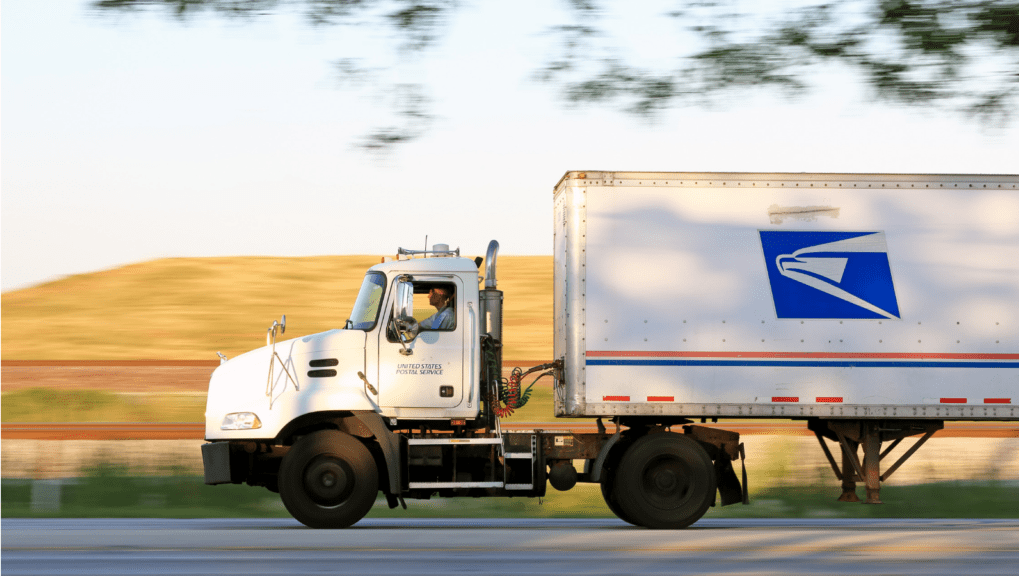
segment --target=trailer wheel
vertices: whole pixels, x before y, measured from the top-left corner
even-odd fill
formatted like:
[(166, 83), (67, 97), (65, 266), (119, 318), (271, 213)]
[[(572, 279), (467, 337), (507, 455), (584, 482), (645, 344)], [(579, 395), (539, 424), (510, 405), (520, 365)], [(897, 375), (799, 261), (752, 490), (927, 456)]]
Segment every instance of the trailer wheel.
[(609, 509), (619, 518), (624, 521), (631, 524), (637, 525), (620, 507), (613, 494), (614, 484), (614, 470), (606, 469), (602, 471), (602, 479), (600, 483), (601, 491), (604, 500)]
[(344, 528), (352, 525), (364, 517), (373, 505), (378, 493), (378, 473), (375, 462), (367, 448), (351, 436), (338, 431), (327, 430), (313, 433), (301, 439), (287, 452), (282, 461), (279, 474), (279, 492), (284, 505), (294, 518), (311, 528)]
[(689, 438), (673, 433), (657, 433), (640, 438), (625, 452), (615, 473), (612, 495), (626, 517), (620, 517), (635, 524), (656, 529), (673, 529), (687, 527), (702, 517), (712, 503), (717, 486), (715, 473), (710, 457), (701, 446)]

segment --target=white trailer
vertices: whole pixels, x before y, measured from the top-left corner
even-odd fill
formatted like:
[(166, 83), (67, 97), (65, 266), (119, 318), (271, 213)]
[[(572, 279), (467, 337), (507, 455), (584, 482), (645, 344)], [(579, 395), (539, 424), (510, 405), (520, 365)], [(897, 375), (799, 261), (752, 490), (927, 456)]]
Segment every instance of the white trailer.
[(1019, 413), (1015, 400), (1019, 375), (1019, 195), (1015, 177), (776, 174), (568, 173), (555, 188), (555, 357), (564, 358), (569, 391), (556, 414), (562, 416), (670, 414), (705, 417), (762, 417), (1014, 419)]
[[(807, 420), (842, 484), (841, 501), (857, 501), (856, 482), (866, 483), (866, 502), (879, 503), (880, 484), (948, 420), (1019, 420), (1019, 176), (567, 172), (554, 189), (554, 359), (537, 369), (553, 377), (556, 417), (610, 419), (615, 429), (586, 434), (557, 431), (501, 432), (499, 410), (518, 404), (519, 381), (501, 378), (501, 293), (495, 285), (497, 242), (486, 253), (485, 288), (479, 290), (481, 258), (471, 261), (441, 245), (426, 253), (401, 250), (395, 260), (370, 268), (345, 328), (277, 343), (278, 322), (270, 330), (267, 346), (223, 363), (210, 382), (204, 451), (207, 483), (245, 482), (278, 490), (290, 513), (312, 527), (347, 527), (367, 513), (380, 489), (393, 507), (407, 499), (440, 496), (541, 496), (547, 481), (561, 491), (581, 482), (600, 483), (608, 507), (629, 523), (658, 528), (689, 526), (715, 504), (747, 502), (746, 477), (738, 478), (732, 464), (744, 457), (738, 434), (700, 425), (721, 418), (778, 418)], [(904, 438), (922, 437), (882, 473), (881, 458)], [(445, 311), (443, 324), (427, 317), (432, 307)], [(841, 463), (831, 453), (826, 438), (839, 447)], [(573, 468), (573, 460), (585, 461), (583, 473)]]

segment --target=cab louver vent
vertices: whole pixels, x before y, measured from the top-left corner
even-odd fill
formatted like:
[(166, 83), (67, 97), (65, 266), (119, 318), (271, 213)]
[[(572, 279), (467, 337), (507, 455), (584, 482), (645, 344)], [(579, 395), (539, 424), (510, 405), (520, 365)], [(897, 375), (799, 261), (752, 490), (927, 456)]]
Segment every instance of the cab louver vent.
[(314, 368), (336, 366), (339, 364), (338, 359), (332, 358), (325, 359), (321, 359), (311, 360), (309, 363), (310, 367)]

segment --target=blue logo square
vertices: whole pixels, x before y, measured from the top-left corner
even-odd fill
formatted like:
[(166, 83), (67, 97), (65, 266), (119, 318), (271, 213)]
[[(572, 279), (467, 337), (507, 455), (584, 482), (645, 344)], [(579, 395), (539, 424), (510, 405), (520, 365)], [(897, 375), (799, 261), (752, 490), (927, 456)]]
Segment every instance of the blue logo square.
[(899, 319), (900, 315), (890, 269), (884, 232), (837, 232), (759, 231), (776, 311), (779, 318), (818, 319)]

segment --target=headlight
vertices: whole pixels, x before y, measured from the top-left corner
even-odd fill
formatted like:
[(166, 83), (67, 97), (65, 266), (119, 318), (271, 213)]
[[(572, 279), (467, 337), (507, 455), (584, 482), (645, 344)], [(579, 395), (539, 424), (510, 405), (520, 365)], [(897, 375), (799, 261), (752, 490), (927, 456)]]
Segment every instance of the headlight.
[(245, 430), (261, 428), (261, 422), (255, 413), (247, 412), (242, 412), (240, 413), (231, 413), (226, 415), (223, 420), (221, 426), (221, 430)]

